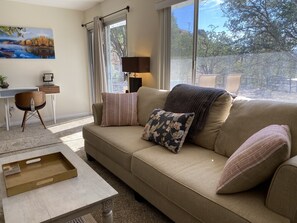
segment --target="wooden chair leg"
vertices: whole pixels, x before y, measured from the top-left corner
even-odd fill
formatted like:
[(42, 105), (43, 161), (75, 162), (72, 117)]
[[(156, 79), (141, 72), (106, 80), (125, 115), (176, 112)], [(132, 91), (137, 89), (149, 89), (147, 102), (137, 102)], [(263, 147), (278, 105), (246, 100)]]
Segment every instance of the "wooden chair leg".
[(24, 111), (23, 119), (22, 122), (21, 127), (23, 127), (27, 113), (29, 111)]
[(25, 127), (26, 123), (26, 119), (28, 111), (25, 111), (23, 119), (22, 128), (23, 126), (22, 132), (24, 132)]
[(46, 127), (40, 114), (38, 110), (36, 110), (37, 113), (41, 122), (45, 129), (46, 129)]

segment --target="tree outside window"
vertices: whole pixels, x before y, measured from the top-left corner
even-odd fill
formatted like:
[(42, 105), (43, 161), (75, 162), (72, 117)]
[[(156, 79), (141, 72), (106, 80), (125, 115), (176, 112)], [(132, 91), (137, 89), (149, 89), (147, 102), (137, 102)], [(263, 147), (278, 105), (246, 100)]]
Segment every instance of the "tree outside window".
[[(223, 88), (226, 86), (227, 77), (238, 73), (241, 77), (240, 86), (238, 94), (254, 98), (266, 98), (280, 100), (296, 100), (297, 92), (297, 3), (293, 0), (203, 0), (199, 2), (199, 10), (197, 48), (196, 77), (207, 75), (218, 75), (216, 87)], [(182, 41), (193, 37), (193, 32), (181, 23), (179, 15), (173, 7), (172, 11), (173, 27), (171, 34), (182, 33), (184, 37), (178, 38), (171, 38), (172, 42), (171, 54), (174, 59), (179, 55), (184, 55), (184, 59), (190, 55), (191, 41)], [(188, 8), (184, 7), (184, 13), (187, 13)], [(179, 42), (183, 42), (186, 46), (182, 46)], [(178, 47), (183, 47), (183, 50), (179, 50)], [(196, 80), (194, 84), (200, 84)]]

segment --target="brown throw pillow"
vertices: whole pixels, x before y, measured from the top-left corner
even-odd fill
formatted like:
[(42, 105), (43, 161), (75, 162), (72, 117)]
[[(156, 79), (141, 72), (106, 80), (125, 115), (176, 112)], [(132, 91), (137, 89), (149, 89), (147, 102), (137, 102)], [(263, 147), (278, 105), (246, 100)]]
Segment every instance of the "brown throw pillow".
[(113, 126), (138, 125), (137, 118), (137, 94), (136, 92), (134, 93), (102, 93), (103, 102), (103, 106), (102, 119), (101, 126)]
[(270, 178), (281, 163), (289, 158), (291, 149), (291, 144), (289, 127), (286, 125), (270, 125), (255, 133), (242, 144), (232, 155), (227, 161), (225, 166), (217, 188), (217, 194), (223, 194), (234, 193), (248, 190)]

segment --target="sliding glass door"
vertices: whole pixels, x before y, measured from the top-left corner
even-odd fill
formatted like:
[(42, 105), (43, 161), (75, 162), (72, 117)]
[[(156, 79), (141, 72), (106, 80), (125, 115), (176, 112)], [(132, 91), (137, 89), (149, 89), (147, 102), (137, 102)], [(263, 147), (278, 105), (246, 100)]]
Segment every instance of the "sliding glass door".
[(121, 19), (123, 20), (118, 20), (114, 22), (106, 23), (105, 26), (105, 35), (106, 57), (106, 61), (108, 80), (108, 84), (109, 92), (124, 92), (127, 88), (127, 82), (126, 78), (122, 72), (121, 58), (127, 56), (127, 46), (126, 23), (126, 19)]
[(295, 0), (286, 0), (282, 1), (272, 0), (261, 1), (257, 0), (189, 0), (171, 7), (171, 70), (170, 84), (171, 88), (179, 83), (188, 83), (208, 87), (224, 88), (232, 93), (253, 98), (263, 98), (277, 100), (296, 101), (297, 93), (297, 5)]
[(194, 14), (194, 0), (190, 0), (179, 4), (174, 5), (171, 10), (172, 14), (171, 19), (171, 46), (170, 53), (171, 51), (170, 68), (171, 71), (170, 76), (170, 88), (180, 83), (185, 83), (192, 84), (192, 64), (193, 52)]

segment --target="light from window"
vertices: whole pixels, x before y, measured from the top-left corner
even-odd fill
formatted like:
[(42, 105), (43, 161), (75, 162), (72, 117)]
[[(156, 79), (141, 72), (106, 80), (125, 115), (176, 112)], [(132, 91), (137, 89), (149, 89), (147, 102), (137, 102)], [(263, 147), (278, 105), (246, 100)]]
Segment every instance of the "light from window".
[(190, 84), (192, 77), (192, 63), (193, 45), (194, 15), (194, 1), (192, 0), (175, 5), (172, 7), (171, 28), (171, 50), (170, 71), (171, 69), (170, 86), (171, 88), (177, 84), (182, 83), (186, 83)]
[(127, 88), (127, 82), (122, 71), (121, 58), (127, 55), (127, 51), (126, 30), (126, 20), (114, 23), (105, 27), (106, 37), (105, 35), (106, 41), (106, 58), (108, 78), (108, 84), (109, 92), (124, 92)]
[[(233, 93), (251, 98), (261, 98), (277, 100), (293, 101), (297, 101), (297, 3), (293, 0), (244, 0), (205, 0), (199, 2), (198, 25), (195, 79), (190, 83), (203, 86), (213, 86), (219, 88), (224, 88)], [(177, 33), (188, 31), (178, 18), (183, 14), (187, 16), (188, 12), (185, 8), (181, 8), (177, 18), (175, 6), (172, 9), (172, 16), (176, 21), (177, 31), (171, 32), (173, 36)], [(181, 65), (180, 70), (188, 71), (188, 58), (179, 58), (185, 62), (178, 61)], [(190, 48), (190, 46), (182, 46), (184, 50)], [(171, 81), (174, 81), (174, 72), (173, 70)], [(193, 1), (186, 1), (190, 4), (194, 6)], [(171, 63), (175, 62), (172, 57)], [(171, 67), (177, 66), (171, 64)], [(183, 81), (182, 78), (177, 81)], [(185, 44), (190, 42), (184, 41)]]

